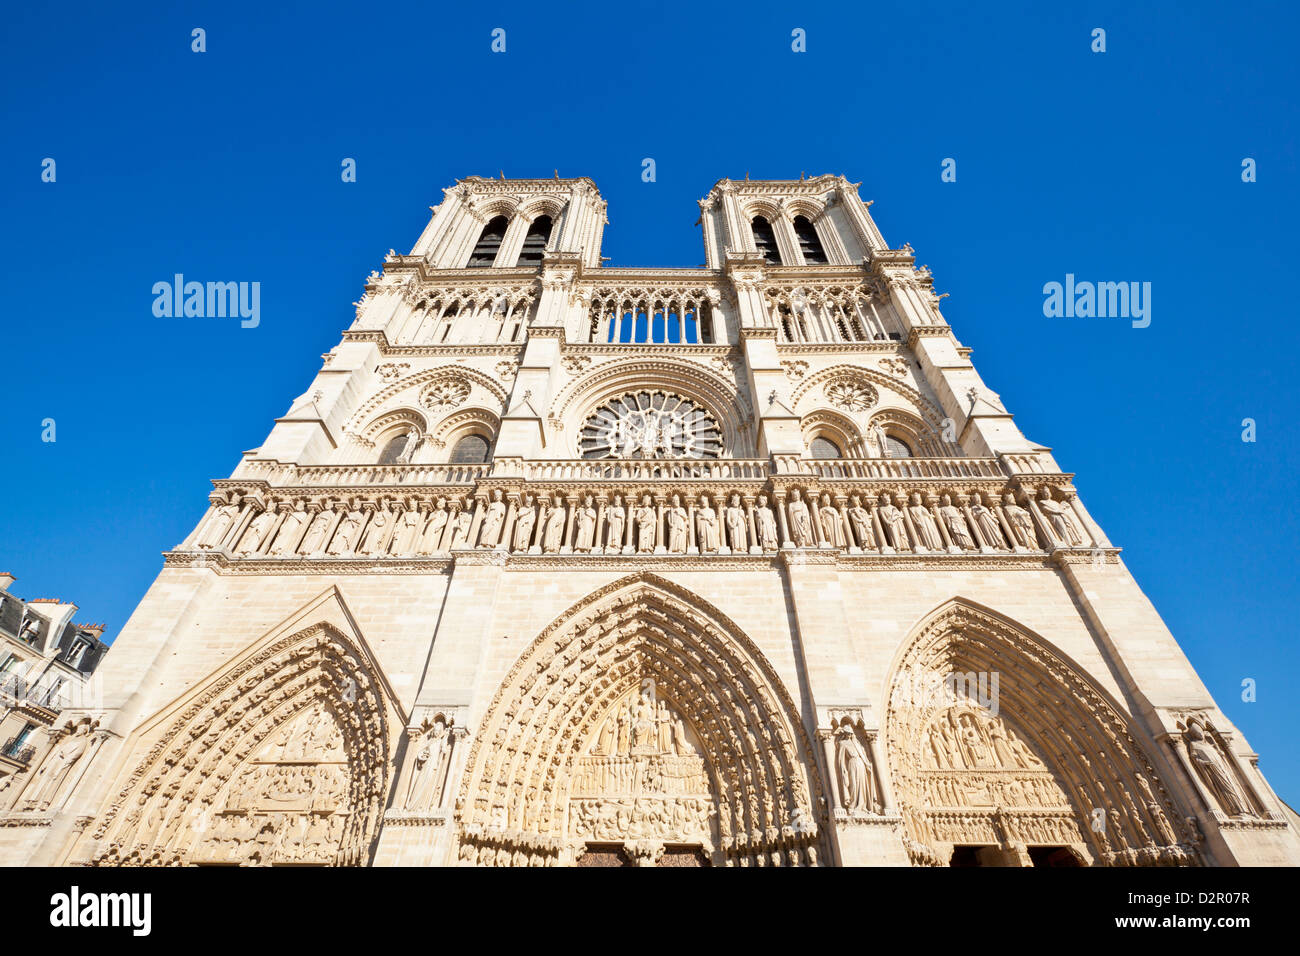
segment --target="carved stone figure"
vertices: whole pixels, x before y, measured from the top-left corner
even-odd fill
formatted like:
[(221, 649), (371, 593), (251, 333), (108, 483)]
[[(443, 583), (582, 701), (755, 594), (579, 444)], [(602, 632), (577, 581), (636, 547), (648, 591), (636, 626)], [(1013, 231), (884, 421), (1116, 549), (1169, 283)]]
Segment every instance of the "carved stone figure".
[(254, 554), (258, 549), (276, 519), (273, 511), (269, 510), (264, 510), (255, 517), (244, 534), (238, 550), (239, 554), (246, 556)]
[(606, 509), (606, 518), (607, 530), (605, 551), (610, 554), (618, 554), (622, 549), (627, 517), (626, 509), (624, 505), (622, 496), (616, 494), (613, 499), (613, 503)]
[(825, 540), (831, 547), (842, 548), (846, 547), (840, 514), (833, 504), (829, 495), (825, 494), (821, 497), (820, 517)]
[(740, 495), (733, 494), (725, 511), (725, 516), (729, 546), (734, 553), (740, 554), (748, 552), (748, 534), (746, 514), (741, 505)]
[(718, 552), (720, 545), (720, 539), (717, 514), (711, 504), (708, 496), (704, 494), (701, 498), (701, 503), (697, 513), (697, 523), (699, 531), (699, 545), (701, 553), (709, 553)]
[(595, 532), (598, 515), (597, 509), (593, 506), (593, 495), (586, 495), (575, 516), (576, 528), (574, 547), (575, 552), (584, 553), (590, 552), (595, 545)]
[(344, 515), (326, 551), (327, 555), (336, 556), (352, 553), (358, 535), (365, 518), (364, 512), (354, 509)]
[(449, 548), (467, 547), (469, 543), (469, 536), (474, 516), (471, 508), (464, 507), (454, 517), (450, 543)]
[(299, 550), (301, 554), (308, 555), (320, 553), (324, 548), (324, 539), (336, 513), (328, 507), (317, 513), (313, 519), (303, 540)]
[(865, 550), (874, 550), (876, 545), (870, 512), (862, 506), (859, 496), (853, 496), (850, 500), (851, 506), (848, 510), (848, 517), (858, 546)]
[(636, 512), (637, 553), (653, 553), (655, 545), (655, 529), (657, 521), (657, 516), (649, 495), (645, 495)]
[(385, 505), (372, 515), (358, 553), (365, 555), (372, 556), (385, 553), (385, 540), (391, 520), (391, 516)]
[(284, 556), (293, 552), (297, 543), (298, 537), (308, 520), (308, 514), (299, 506), (286, 514), (278, 529), (269, 552), (272, 556)]
[(564, 542), (564, 535), (566, 528), (566, 513), (562, 497), (557, 494), (548, 512), (544, 531), (543, 548), (544, 553), (558, 553)]
[(536, 524), (537, 514), (534, 498), (531, 494), (525, 494), (518, 510), (515, 523), (511, 548), (515, 553), (526, 553), (530, 546), (532, 534)]
[(492, 493), (492, 499), (487, 508), (481, 527), (479, 547), (491, 548), (500, 543), (500, 537), (507, 509), (501, 489), (495, 489)]
[(667, 550), (671, 553), (686, 553), (688, 549), (688, 511), (681, 506), (679, 496), (674, 494), (671, 499), (670, 506), (665, 511), (665, 520), (667, 527)]
[(911, 503), (907, 510), (912, 520), (912, 524), (919, 538), (919, 543), (932, 551), (943, 551), (944, 547), (941, 535), (930, 511), (922, 503), (920, 492), (914, 492), (911, 497)]
[(836, 746), (836, 766), (839, 779), (842, 804), (848, 811), (874, 811), (876, 806), (875, 789), (869, 760), (855, 731), (849, 725), (843, 725), (835, 732)]
[(791, 532), (794, 543), (797, 547), (814, 547), (817, 543), (814, 536), (808, 507), (801, 499), (801, 493), (797, 488), (790, 492), (790, 500), (788, 508)]
[(976, 546), (968, 528), (965, 518), (957, 507), (952, 504), (952, 499), (947, 493), (941, 497), (941, 505), (938, 511), (948, 530), (950, 539), (956, 547), (964, 551), (975, 550)]
[(905, 518), (901, 510), (890, 502), (888, 495), (881, 494), (881, 505), (878, 511), (884, 532), (893, 548), (900, 552), (910, 551), (907, 533)]
[(1007, 492), (1004, 497), (1004, 504), (1003, 509), (1009, 523), (1016, 537), (1018, 545), (1029, 550), (1037, 550), (1039, 546), (1036, 531), (1032, 517), (1028, 511), (1016, 504), (1013, 494)]
[(391, 553), (406, 555), (413, 554), (419, 541), (426, 517), (426, 513), (413, 506), (404, 511), (398, 521), (398, 526), (391, 545)]
[(435, 507), (425, 529), (420, 545), (417, 549), (418, 553), (432, 553), (441, 549), (446, 526), (451, 517), (445, 499), (440, 497), (436, 502)]
[(1216, 741), (1205, 733), (1202, 723), (1195, 718), (1188, 721), (1184, 737), (1190, 762), (1205, 785), (1222, 810), (1230, 816), (1254, 815), (1240, 789), (1233, 770), (1228, 764)]
[(971, 514), (982, 537), (989, 547), (996, 549), (1003, 549), (1007, 546), (997, 517), (989, 508), (984, 505), (983, 498), (979, 492), (975, 492), (970, 510)]
[(38, 810), (45, 810), (57, 796), (62, 786), (90, 746), (92, 726), (90, 720), (85, 720), (63, 736), (43, 765), (32, 787), (31, 796), (27, 798), (30, 806)]
[(422, 441), (422, 437), (417, 429), (413, 428), (405, 434), (405, 442), (395, 459), (395, 463), (402, 464), (410, 463), (415, 452)]
[(767, 505), (767, 495), (759, 495), (754, 512), (758, 542), (763, 551), (776, 551), (779, 546), (778, 528), (774, 511)]
[(241, 498), (238, 494), (233, 494), (229, 503), (220, 507), (214, 516), (211, 524), (204, 534), (202, 539), (197, 546), (202, 549), (210, 549), (219, 547), (239, 515)]
[(1044, 486), (1040, 492), (1038, 507), (1043, 513), (1057, 538), (1064, 544), (1070, 546), (1079, 546), (1084, 542), (1069, 513), (1071, 509), (1067, 503), (1053, 500), (1049, 487)]
[(444, 719), (439, 715), (424, 736), (415, 757), (406, 804), (407, 810), (422, 811), (436, 808), (441, 794), (449, 740), (448, 728)]
[(869, 457), (876, 458), (888, 458), (888, 448), (887, 437), (883, 428), (878, 424), (872, 424), (867, 432)]

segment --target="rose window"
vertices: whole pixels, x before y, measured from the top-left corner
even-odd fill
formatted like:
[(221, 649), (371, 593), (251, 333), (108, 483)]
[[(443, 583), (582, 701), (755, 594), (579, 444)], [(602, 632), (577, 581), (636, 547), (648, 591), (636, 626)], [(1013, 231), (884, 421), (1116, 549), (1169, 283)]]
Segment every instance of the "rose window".
[(693, 400), (669, 393), (648, 390), (630, 393), (605, 403), (590, 416), (582, 429), (579, 442), (582, 456), (589, 459), (623, 458), (673, 459), (678, 458), (717, 458), (722, 452), (721, 431), (713, 415)]

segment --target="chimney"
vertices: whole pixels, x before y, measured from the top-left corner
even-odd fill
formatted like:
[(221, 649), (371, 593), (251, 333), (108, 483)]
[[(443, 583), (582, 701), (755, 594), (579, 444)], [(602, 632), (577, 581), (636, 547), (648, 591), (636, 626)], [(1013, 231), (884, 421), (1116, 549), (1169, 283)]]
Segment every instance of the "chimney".
[(15, 576), (8, 572), (0, 572), (0, 590), (7, 592), (16, 579)]

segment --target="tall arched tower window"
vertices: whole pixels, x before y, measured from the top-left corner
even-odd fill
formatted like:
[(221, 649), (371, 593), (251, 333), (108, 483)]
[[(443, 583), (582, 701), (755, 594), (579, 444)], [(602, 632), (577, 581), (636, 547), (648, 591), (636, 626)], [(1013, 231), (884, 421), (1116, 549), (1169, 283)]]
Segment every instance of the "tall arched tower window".
[(450, 459), (452, 464), (474, 464), (485, 463), (489, 460), (490, 450), (490, 445), (487, 439), (477, 434), (470, 434), (460, 439), (453, 448)]
[(781, 266), (782, 262), (773, 227), (767, 219), (761, 216), (757, 216), (750, 222), (757, 251), (770, 264)]
[(553, 219), (548, 215), (543, 215), (536, 218), (529, 226), (518, 260), (518, 266), (523, 267), (540, 265), (553, 228)]
[(813, 223), (805, 216), (796, 216), (793, 221), (793, 226), (805, 264), (811, 265), (818, 264), (826, 264), (828, 260)]
[(509, 222), (505, 216), (496, 216), (486, 224), (474, 249), (468, 264), (469, 268), (491, 267), (494, 263)]

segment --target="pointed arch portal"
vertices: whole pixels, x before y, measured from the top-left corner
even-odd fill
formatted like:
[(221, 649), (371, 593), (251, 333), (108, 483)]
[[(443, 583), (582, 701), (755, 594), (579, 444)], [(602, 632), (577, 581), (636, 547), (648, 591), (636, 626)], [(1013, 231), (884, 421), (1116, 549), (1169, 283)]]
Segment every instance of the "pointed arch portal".
[(791, 699), (759, 649), (723, 614), (687, 590), (650, 572), (624, 578), (572, 607), (538, 637), (510, 671), (487, 711), (468, 760), (457, 804), (460, 861), (491, 865), (568, 865), (590, 852), (612, 858), (611, 845), (642, 865), (654, 865), (668, 851), (677, 859), (693, 854), (716, 865), (765, 866), (810, 865), (826, 859), (814, 808), (820, 805), (820, 788), (809, 742)]
[(1198, 860), (1193, 836), (1128, 722), (1109, 695), (1040, 638), (988, 609), (957, 599), (931, 613), (905, 645), (889, 682), (887, 727), (888, 759), (913, 861), (941, 865), (1059, 865), (1062, 857), (1104, 865), (1187, 865)]

